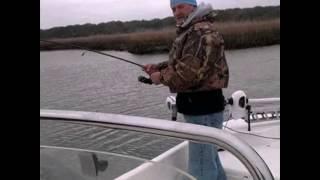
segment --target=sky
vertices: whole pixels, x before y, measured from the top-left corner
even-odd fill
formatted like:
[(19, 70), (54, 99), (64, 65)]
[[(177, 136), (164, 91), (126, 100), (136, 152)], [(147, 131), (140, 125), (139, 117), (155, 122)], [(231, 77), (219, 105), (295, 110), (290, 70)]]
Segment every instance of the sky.
[[(48, 29), (54, 27), (89, 23), (94, 24), (98, 24), (104, 22), (115, 21), (150, 20), (156, 18), (164, 18), (172, 15), (170, 7), (170, 0), (40, 0), (40, 29)], [(213, 6), (214, 9), (243, 8), (247, 7), (280, 5), (280, 0), (197, 0), (198, 3), (202, 2), (209, 3)]]

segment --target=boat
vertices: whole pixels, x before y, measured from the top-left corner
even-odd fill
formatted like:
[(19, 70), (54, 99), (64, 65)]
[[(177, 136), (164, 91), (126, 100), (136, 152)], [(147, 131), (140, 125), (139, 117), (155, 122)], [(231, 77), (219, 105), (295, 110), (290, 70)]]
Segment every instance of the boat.
[[(106, 180), (110, 179), (123, 180), (180, 180), (195, 179), (192, 175), (188, 174), (187, 168), (188, 164), (188, 145), (190, 141), (213, 144), (219, 147), (219, 155), (228, 180), (276, 180), (280, 179), (280, 98), (264, 98), (258, 99), (248, 98), (243, 91), (236, 91), (230, 98), (226, 99), (225, 121), (222, 130), (214, 128), (197, 125), (177, 121), (178, 114), (176, 109), (174, 96), (168, 96), (165, 102), (172, 114), (171, 121), (167, 120), (133, 116), (114, 114), (92, 112), (57, 110), (40, 109), (40, 123), (51, 122), (59, 122), (69, 124), (77, 124), (90, 127), (97, 127), (107, 129), (113, 129), (144, 133), (170, 138), (179, 139), (180, 143), (151, 159), (146, 159), (123, 153), (118, 153), (73, 147), (69, 145), (59, 146), (44, 144), (40, 144), (40, 180), (53, 179), (66, 180), (76, 179), (80, 180), (85, 179), (102, 179)], [(273, 104), (270, 106), (265, 104)]]

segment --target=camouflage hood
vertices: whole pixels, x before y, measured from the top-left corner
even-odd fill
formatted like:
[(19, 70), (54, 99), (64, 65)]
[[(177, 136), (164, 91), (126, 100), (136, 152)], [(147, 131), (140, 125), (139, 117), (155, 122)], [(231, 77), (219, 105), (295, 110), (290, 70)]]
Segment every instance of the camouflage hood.
[(204, 20), (213, 20), (216, 15), (216, 14), (213, 10), (212, 6), (209, 4), (207, 4), (201, 3), (187, 18), (182, 25), (178, 26), (178, 28), (184, 29), (197, 22)]

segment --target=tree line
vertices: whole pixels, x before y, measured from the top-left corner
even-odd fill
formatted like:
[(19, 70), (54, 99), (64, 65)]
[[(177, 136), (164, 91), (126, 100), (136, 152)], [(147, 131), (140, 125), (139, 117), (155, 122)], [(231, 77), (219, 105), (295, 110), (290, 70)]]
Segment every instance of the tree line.
[[(48, 29), (40, 29), (40, 38), (44, 39), (57, 38), (66, 38), (85, 37), (94, 35), (117, 34), (137, 32), (142, 32), (148, 30), (157, 30), (164, 29), (170, 27), (174, 27), (175, 21), (173, 17), (167, 17), (162, 19), (142, 20), (138, 21), (138, 20), (123, 22), (119, 21), (115, 21), (107, 22), (96, 24), (91, 24), (89, 23), (81, 25), (72, 25), (61, 27), (56, 27)], [(232, 21), (236, 22), (243, 21), (253, 21), (266, 20), (271, 19), (280, 18), (280, 6), (269, 6), (265, 7), (244, 8), (242, 9), (238, 8), (221, 10), (216, 10), (217, 14), (216, 21), (221, 22), (225, 22)]]

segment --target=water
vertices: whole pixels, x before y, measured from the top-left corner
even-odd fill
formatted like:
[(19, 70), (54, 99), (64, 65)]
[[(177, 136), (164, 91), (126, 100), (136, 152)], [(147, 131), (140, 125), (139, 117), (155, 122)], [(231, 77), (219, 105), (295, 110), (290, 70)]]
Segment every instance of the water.
[[(100, 112), (121, 114), (166, 119), (170, 119), (170, 113), (167, 109), (164, 102), (166, 98), (170, 93), (167, 87), (143, 84), (137, 81), (138, 75), (145, 75), (138, 66), (136, 66), (93, 53), (87, 53), (81, 57), (82, 51), (74, 50), (64, 51), (40, 52), (40, 108), (51, 109), (76, 110)], [(253, 48), (242, 50), (227, 51), (226, 55), (230, 70), (230, 83), (229, 88), (225, 89), (224, 93), (227, 98), (233, 92), (240, 89), (245, 91), (249, 98), (280, 97), (280, 46), (277, 45), (260, 48)], [(135, 55), (125, 52), (109, 52), (108, 53), (128, 59), (141, 64), (153, 63), (160, 62), (167, 59), (167, 54), (147, 55)]]
[[(40, 108), (47, 109), (75, 110), (112, 113), (157, 118), (170, 120), (171, 114), (164, 103), (167, 96), (171, 95), (167, 87), (143, 84), (137, 81), (138, 75), (146, 75), (142, 72), (140, 67), (93, 53), (87, 52), (83, 57), (81, 55), (83, 51), (75, 50), (62, 51), (40, 52)], [(180, 142), (181, 141), (132, 132), (127, 132), (96, 127), (88, 127), (70, 124), (40, 121), (40, 144), (72, 147), (85, 148), (131, 155), (147, 159), (150, 159)], [(280, 97), (280, 45), (259, 48), (253, 48), (242, 50), (227, 51), (226, 55), (230, 70), (230, 87), (224, 90), (225, 97), (228, 97), (235, 91), (240, 89), (245, 91), (250, 98)], [(108, 51), (108, 53), (131, 60), (139, 64), (156, 63), (167, 59), (167, 54), (145, 55), (135, 55), (125, 52)], [(182, 120), (181, 115), (177, 119)]]

